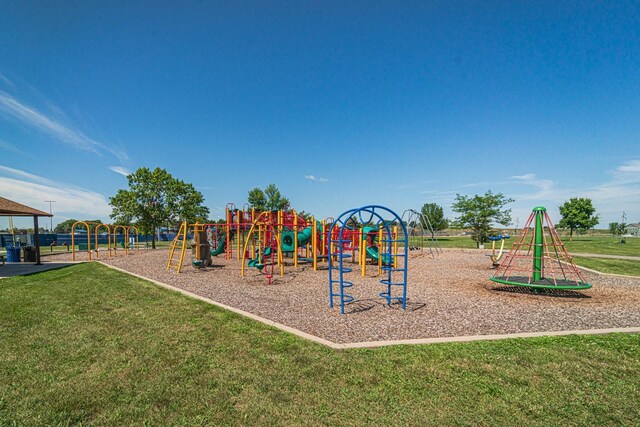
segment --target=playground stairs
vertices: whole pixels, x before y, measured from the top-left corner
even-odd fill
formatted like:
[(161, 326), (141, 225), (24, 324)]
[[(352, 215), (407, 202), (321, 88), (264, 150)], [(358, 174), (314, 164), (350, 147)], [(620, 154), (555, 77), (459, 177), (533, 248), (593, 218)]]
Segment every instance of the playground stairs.
[[(386, 299), (388, 304), (391, 305), (394, 300), (402, 303), (404, 309), (406, 305), (406, 293), (407, 273), (406, 262), (401, 263), (402, 267), (399, 267), (398, 258), (405, 258), (408, 254), (406, 251), (401, 253), (393, 253), (379, 254), (379, 256), (387, 257), (390, 262), (387, 263), (381, 267), (382, 271), (386, 272), (386, 278), (379, 280), (380, 284), (387, 286), (387, 290), (378, 294), (382, 298)], [(403, 243), (403, 240), (399, 239), (385, 239), (384, 244), (388, 247), (398, 244)], [(401, 293), (394, 297), (393, 287), (400, 287)]]
[[(186, 252), (187, 244), (187, 234), (188, 224), (185, 220), (181, 225), (180, 229), (170, 246), (169, 259), (167, 265), (167, 270), (174, 269), (179, 273), (180, 273), (184, 260)], [(178, 259), (174, 259), (176, 256), (176, 251), (179, 247), (180, 254)]]
[[(347, 258), (342, 249), (337, 252), (331, 253), (329, 258), (336, 261), (329, 263), (330, 304), (332, 308), (334, 304), (334, 298), (338, 298), (342, 315), (344, 312), (345, 304), (355, 301), (355, 297), (345, 292), (345, 290), (353, 286), (353, 282), (344, 279), (344, 275), (352, 272), (352, 269), (344, 266), (345, 258)], [(344, 244), (349, 243), (350, 240), (331, 239), (330, 242), (331, 243), (330, 247), (342, 248)], [(337, 286), (337, 293), (335, 291)]]

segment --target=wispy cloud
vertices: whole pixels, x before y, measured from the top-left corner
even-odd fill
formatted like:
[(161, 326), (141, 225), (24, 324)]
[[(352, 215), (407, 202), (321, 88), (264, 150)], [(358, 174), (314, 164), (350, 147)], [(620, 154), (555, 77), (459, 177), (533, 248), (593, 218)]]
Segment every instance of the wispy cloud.
[(478, 182), (465, 184), (461, 185), (462, 188), (483, 187), (489, 187), (503, 184), (506, 182), (502, 181), (481, 181), (483, 182)]
[(0, 165), (0, 185), (3, 197), (47, 211), (44, 200), (56, 200), (54, 215), (60, 214), (70, 216), (85, 215), (89, 217), (100, 217), (105, 218), (111, 213), (111, 209), (105, 196), (96, 192), (68, 184), (52, 180), (21, 170)]
[(592, 198), (598, 210), (602, 215), (611, 218), (616, 218), (623, 210), (636, 218), (630, 220), (635, 222), (640, 220), (640, 159), (634, 159), (625, 162), (620, 165), (610, 173), (612, 177), (609, 181), (589, 189), (583, 192), (583, 196)]
[(640, 159), (635, 159), (626, 162), (616, 168), (612, 173), (618, 178), (640, 180)]
[(534, 187), (535, 191), (531, 193), (520, 194), (515, 196), (516, 200), (538, 200), (542, 199), (551, 200), (557, 200), (560, 195), (558, 191), (556, 191), (556, 186), (555, 182), (549, 179), (540, 179), (533, 173), (528, 173), (528, 174), (512, 176), (509, 179), (528, 186)]
[(308, 180), (320, 182), (328, 182), (329, 180), (329, 179), (322, 177), (317, 177), (313, 175), (305, 175), (304, 178)]
[(13, 119), (27, 126), (32, 127), (40, 131), (49, 135), (59, 141), (78, 149), (102, 155), (106, 153), (113, 155), (122, 161), (128, 160), (128, 156), (124, 152), (116, 150), (89, 137), (80, 131), (53, 118), (48, 116), (36, 108), (21, 101), (4, 91), (0, 91), (0, 113), (6, 117)]
[(21, 178), (25, 178), (32, 181), (39, 182), (45, 184), (49, 184), (53, 182), (43, 177), (26, 172), (22, 170), (16, 169), (2, 165), (0, 165), (0, 172), (10, 175), (17, 176)]
[(123, 167), (119, 166), (110, 166), (109, 169), (112, 170), (112, 171), (124, 176), (124, 177), (128, 177), (131, 173), (129, 170)]
[(1, 80), (4, 84), (8, 85), (13, 88), (14, 86), (15, 88), (15, 84), (9, 79), (1, 73), (0, 74), (0, 82)]
[(593, 203), (601, 217), (601, 226), (609, 221), (614, 221), (623, 210), (635, 216), (640, 215), (640, 159), (634, 159), (625, 162), (609, 172), (611, 179), (600, 184), (582, 189), (574, 188), (560, 188), (552, 179), (540, 179), (534, 174), (530, 173), (523, 175), (510, 177), (510, 180), (533, 187), (533, 192), (514, 195), (517, 203), (523, 201), (534, 201), (538, 203), (548, 204), (548, 209), (555, 204), (557, 206), (572, 197), (586, 197), (592, 199)]
[(21, 150), (19, 149), (14, 145), (1, 139), (0, 140), (0, 150), (10, 151), (15, 153), (22, 154), (26, 154)]

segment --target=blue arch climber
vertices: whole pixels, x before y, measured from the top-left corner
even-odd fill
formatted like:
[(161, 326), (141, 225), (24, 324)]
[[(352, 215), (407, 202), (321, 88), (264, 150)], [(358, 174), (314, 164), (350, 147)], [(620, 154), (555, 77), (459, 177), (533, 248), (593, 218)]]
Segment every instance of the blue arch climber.
[[(383, 229), (383, 240), (378, 247), (385, 248), (384, 253), (378, 253), (381, 258), (391, 260), (398, 256), (397, 269), (392, 261), (383, 266), (383, 278), (379, 282), (385, 286), (386, 290), (377, 294), (390, 304), (395, 301), (401, 302), (403, 309), (406, 309), (407, 293), (408, 234), (405, 225), (400, 217), (393, 211), (383, 206), (375, 205), (369, 205), (359, 208), (350, 209), (341, 214), (332, 224), (329, 231), (330, 242), (335, 250), (328, 256), (329, 296), (329, 306), (333, 309), (336, 298), (341, 310), (341, 314), (345, 313), (345, 304), (355, 301), (355, 297), (345, 292), (348, 288), (353, 286), (353, 281), (346, 280), (353, 269), (345, 266), (345, 260), (349, 255), (344, 253), (345, 244), (350, 243), (352, 239), (343, 237), (344, 229), (354, 229), (346, 223), (355, 216), (361, 224), (373, 224), (374, 227)], [(392, 254), (392, 247), (395, 242), (403, 245), (404, 249), (402, 253)], [(394, 237), (391, 227), (396, 224), (402, 229), (402, 234)], [(334, 237), (334, 228), (339, 227), (339, 233)], [(384, 216), (392, 216), (392, 220), (385, 220)]]

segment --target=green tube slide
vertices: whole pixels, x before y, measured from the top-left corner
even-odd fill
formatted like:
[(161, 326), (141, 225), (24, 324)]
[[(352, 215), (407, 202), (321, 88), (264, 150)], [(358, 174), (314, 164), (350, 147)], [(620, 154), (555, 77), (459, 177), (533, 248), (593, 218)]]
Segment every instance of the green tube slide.
[[(375, 244), (378, 238), (379, 229), (371, 226), (367, 226), (362, 229), (362, 231), (368, 241), (368, 245), (371, 245), (366, 247), (366, 253), (368, 257), (377, 263), (379, 256), (379, 248)], [(384, 254), (382, 261), (385, 266), (391, 264), (391, 256)]]
[[(294, 231), (284, 231), (282, 234), (281, 243), (281, 247), (283, 252), (294, 252)], [(308, 227), (297, 233), (298, 247), (306, 245), (310, 240), (312, 236), (312, 227)]]
[[(366, 250), (367, 256), (374, 260), (376, 262), (378, 261), (379, 255), (379, 251), (378, 246), (370, 246), (372, 247), (367, 247)], [(384, 265), (388, 265), (391, 264), (391, 257), (388, 255), (384, 254), (383, 257), (382, 261)]]
[(226, 238), (225, 234), (221, 234), (218, 239), (217, 246), (217, 247), (214, 251), (213, 248), (210, 252), (212, 256), (217, 256), (224, 252), (226, 248)]

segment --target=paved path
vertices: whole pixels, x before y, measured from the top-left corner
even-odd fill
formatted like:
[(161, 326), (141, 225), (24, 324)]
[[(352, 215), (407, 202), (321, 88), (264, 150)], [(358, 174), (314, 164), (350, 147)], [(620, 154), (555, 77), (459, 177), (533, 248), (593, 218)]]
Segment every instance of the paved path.
[(640, 256), (619, 255), (601, 254), (579, 253), (571, 253), (572, 256), (585, 257), (595, 258), (618, 259), (629, 260), (633, 260), (640, 261)]
[(36, 265), (30, 262), (26, 263), (22, 262), (23, 263), (7, 263), (1, 266), (0, 267), (0, 279), (23, 275), (27, 275), (64, 267), (74, 264), (69, 262), (45, 262), (40, 265)]

